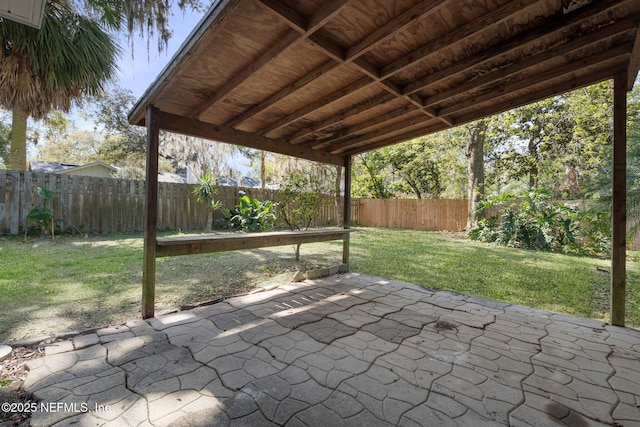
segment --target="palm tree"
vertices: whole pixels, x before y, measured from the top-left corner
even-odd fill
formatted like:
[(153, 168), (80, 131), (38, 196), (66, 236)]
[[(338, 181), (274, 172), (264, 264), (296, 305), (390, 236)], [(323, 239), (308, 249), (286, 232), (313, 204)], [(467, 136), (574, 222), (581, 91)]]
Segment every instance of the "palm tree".
[(80, 14), (68, 1), (48, 1), (40, 30), (5, 19), (0, 22), (0, 42), (3, 50), (0, 59), (0, 105), (13, 112), (9, 169), (26, 170), (26, 118), (43, 119), (52, 108), (69, 111), (72, 101), (101, 93), (104, 84), (115, 76), (117, 69), (116, 62), (121, 50), (114, 37), (104, 30), (96, 20)]

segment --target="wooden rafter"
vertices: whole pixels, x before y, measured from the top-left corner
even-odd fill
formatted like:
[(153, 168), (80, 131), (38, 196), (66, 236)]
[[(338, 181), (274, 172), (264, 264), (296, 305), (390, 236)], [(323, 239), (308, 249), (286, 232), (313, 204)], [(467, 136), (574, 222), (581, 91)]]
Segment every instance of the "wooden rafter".
[[(410, 105), (405, 105), (404, 107), (396, 108), (386, 113), (361, 123), (347, 127), (338, 135), (334, 135), (330, 138), (326, 138), (322, 140), (308, 143), (309, 145), (315, 149), (339, 145), (343, 141), (348, 140), (350, 135), (372, 129), (373, 128), (378, 128), (385, 123), (396, 118), (404, 116), (407, 112), (415, 111), (414, 107)], [(420, 120), (425, 120), (422, 116)]]
[[(612, 64), (611, 66), (602, 69), (595, 73), (571, 79), (545, 88), (520, 97), (516, 99), (510, 99), (505, 96), (497, 96), (489, 101), (492, 104), (489, 110), (491, 115), (496, 114), (516, 108), (538, 101), (538, 100), (551, 97), (587, 86), (594, 83), (609, 79), (622, 68), (620, 64)], [(477, 119), (477, 112), (470, 110), (455, 117), (456, 126), (473, 121)]]
[(439, 51), (447, 47), (461, 42), (481, 32), (485, 31), (489, 28), (525, 9), (529, 6), (536, 3), (538, 0), (520, 0), (516, 1), (512, 1), (478, 19), (472, 21), (426, 44), (407, 55), (392, 62), (381, 69), (381, 74), (383, 78), (388, 78), (410, 67), (423, 60), (434, 53)]
[(567, 55), (596, 43), (600, 43), (609, 39), (630, 31), (635, 27), (629, 19), (603, 28), (596, 32), (579, 40), (574, 40), (563, 45), (559, 45), (510, 65), (485, 74), (477, 78), (465, 82), (457, 86), (448, 88), (446, 91), (441, 92), (423, 100), (424, 106), (433, 106), (437, 104), (468, 92), (474, 90), (495, 84), (532, 67), (557, 58), (560, 54)]
[(338, 64), (332, 60), (329, 60), (319, 67), (281, 90), (275, 93), (263, 101), (257, 104), (248, 110), (232, 119), (226, 123), (226, 126), (234, 127), (265, 110), (273, 104), (302, 89), (306, 86), (337, 68)]
[(189, 116), (197, 119), (210, 108), (218, 102), (224, 99), (238, 86), (259, 72), (261, 69), (277, 59), (286, 49), (298, 43), (301, 39), (298, 33), (290, 31), (286, 36), (282, 38), (274, 45), (269, 48), (266, 52), (262, 54), (260, 58), (242, 72), (236, 75), (232, 80), (228, 82), (218, 91), (195, 109)]
[(425, 119), (422, 117), (415, 117), (391, 124), (382, 128), (377, 128), (373, 131), (359, 135), (349, 137), (334, 144), (327, 144), (328, 149), (334, 154), (341, 154), (354, 148), (365, 144), (373, 139), (383, 137), (414, 126), (425, 123)]
[[(388, 37), (409, 25), (418, 19), (436, 12), (440, 6), (454, 0), (429, 0), (417, 5), (372, 33), (357, 44), (343, 52), (338, 50), (320, 37), (311, 37), (310, 41), (336, 62), (327, 62), (317, 69), (309, 73), (302, 78), (276, 93), (237, 117), (229, 121), (226, 125), (233, 127), (258, 114), (266, 109), (271, 105), (300, 90), (317, 79), (338, 68), (353, 61), (362, 70), (367, 72), (369, 76), (375, 79), (379, 77), (377, 70), (365, 61), (358, 59), (363, 55), (380, 44)], [(275, 0), (260, 0), (263, 4), (272, 10), (292, 28), (302, 33), (306, 27), (306, 17), (282, 2)], [(310, 18), (311, 22), (325, 23), (319, 16)], [(344, 6), (344, 2), (333, 2), (331, 9), (336, 11), (339, 3)], [(400, 93), (399, 88), (393, 88), (395, 92), (388, 92), (396, 95)]]
[[(444, 79), (453, 77), (471, 69), (482, 66), (488, 62), (505, 56), (513, 52), (542, 41), (550, 36), (554, 36), (574, 26), (578, 26), (588, 20), (592, 15), (584, 10), (579, 10), (572, 14), (563, 16), (548, 23), (542, 29), (536, 28), (522, 34), (516, 38), (510, 39), (498, 45), (492, 46), (468, 57), (449, 66), (416, 79), (403, 88), (403, 93), (407, 94), (416, 92)], [(604, 2), (594, 5), (598, 13), (606, 12), (625, 0), (617, 0), (609, 2)], [(563, 49), (560, 44), (559, 49)], [(555, 53), (559, 51), (554, 49)]]
[(318, 109), (325, 107), (349, 95), (358, 90), (368, 86), (371, 80), (367, 77), (362, 77), (362, 78), (319, 100), (300, 109), (294, 113), (287, 116), (269, 125), (261, 130), (260, 133), (265, 135), (272, 131), (282, 128), (304, 117)]
[[(339, 12), (341, 8), (348, 4), (349, 0), (336, 0), (321, 9), (309, 22), (299, 22), (294, 26), (294, 30), (289, 32), (274, 45), (261, 55), (259, 59), (253, 62), (251, 66), (246, 68), (243, 72), (238, 74), (205, 102), (197, 107), (189, 117), (198, 118), (214, 105), (222, 100), (232, 92), (238, 86), (249, 79), (266, 66), (275, 60), (288, 49), (303, 41), (308, 37), (318, 30), (333, 16)], [(287, 16), (292, 17), (296, 15), (280, 3), (272, 1), (264, 0), (263, 4), (269, 7), (278, 7), (279, 13), (287, 13)], [(304, 25), (304, 27), (299, 27), (299, 25)]]
[(365, 146), (363, 144), (344, 151), (339, 154), (343, 154), (353, 156), (379, 148), (386, 147), (398, 143), (420, 137), (426, 134), (440, 131), (450, 128), (441, 122), (433, 122), (433, 123), (425, 125), (416, 129), (383, 139), (374, 142)]
[(512, 83), (498, 87), (492, 90), (486, 90), (483, 94), (465, 99), (465, 100), (440, 110), (440, 114), (447, 114), (458, 113), (465, 110), (474, 108), (479, 104), (492, 101), (502, 95), (512, 92), (516, 92), (526, 88), (561, 76), (575, 73), (576, 68), (582, 68), (601, 63), (627, 59), (630, 55), (629, 47), (625, 46), (622, 46), (574, 61), (548, 71), (531, 76), (525, 79), (517, 80)]
[[(556, 57), (561, 53), (566, 54), (583, 48), (591, 44), (601, 42), (636, 28), (631, 20), (625, 20), (605, 27), (587, 36), (583, 39), (571, 41), (563, 45), (559, 45), (512, 65), (495, 71), (464, 83), (447, 91), (440, 93), (422, 101), (425, 106), (432, 106), (438, 103), (472, 90), (496, 83), (516, 73), (524, 70), (532, 66)], [(351, 132), (359, 132), (363, 130), (383, 123), (396, 117), (396, 114), (387, 114), (350, 128)], [(338, 144), (346, 138), (342, 135), (336, 135), (335, 139), (324, 139), (315, 144), (311, 144), (315, 149)], [(573, 18), (570, 22), (577, 22)]]
[(429, 0), (424, 1), (409, 9), (397, 17), (368, 35), (360, 41), (346, 50), (345, 59), (350, 60), (361, 56), (381, 44), (384, 40), (405, 29), (417, 20), (426, 18), (431, 15), (436, 13), (445, 3), (450, 3), (455, 0)]
[(379, 105), (392, 100), (396, 98), (388, 92), (384, 92), (371, 98), (369, 98), (345, 109), (339, 111), (327, 119), (309, 126), (295, 134), (289, 136), (288, 140), (292, 143), (299, 143), (299, 140), (315, 132), (318, 132), (342, 122), (347, 118), (354, 116), (363, 112), (379, 106)]

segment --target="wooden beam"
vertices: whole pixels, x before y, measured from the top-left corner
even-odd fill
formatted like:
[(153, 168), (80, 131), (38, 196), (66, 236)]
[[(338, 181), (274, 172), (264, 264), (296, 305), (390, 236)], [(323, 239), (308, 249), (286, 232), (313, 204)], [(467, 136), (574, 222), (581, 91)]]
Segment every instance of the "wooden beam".
[(176, 77), (179, 71), (178, 67), (185, 58), (192, 54), (205, 34), (216, 30), (225, 19), (235, 11), (243, 2), (234, 0), (220, 0), (209, 10), (208, 14), (190, 34), (169, 63), (137, 102), (131, 110), (128, 116), (129, 123), (133, 124), (142, 125), (146, 116), (146, 107), (162, 96), (163, 86)]
[(341, 147), (337, 147), (334, 151), (340, 154), (354, 156), (365, 152), (403, 142), (426, 135), (450, 128), (451, 127), (442, 122), (434, 119), (425, 123), (425, 125), (419, 128), (386, 138), (365, 144), (361, 143), (357, 146), (353, 146), (349, 149), (342, 149)]
[(619, 326), (625, 326), (625, 308), (626, 268), (626, 132), (627, 107), (627, 74), (626, 70), (614, 75), (613, 136), (613, 172), (612, 195), (612, 234), (611, 257), (611, 324)]
[(286, 22), (291, 28), (300, 33), (307, 31), (307, 21), (306, 17), (293, 8), (281, 1), (277, 0), (259, 0), (261, 4), (268, 8)]
[(461, 73), (482, 65), (488, 62), (534, 43), (538, 43), (545, 38), (567, 30), (568, 27), (578, 25), (592, 18), (593, 14), (602, 13), (627, 0), (615, 0), (608, 2), (602, 1), (587, 8), (583, 8), (570, 14), (552, 20), (547, 24), (524, 33), (510, 39), (505, 43), (491, 47), (460, 60), (448, 66), (421, 77), (406, 85), (403, 89), (404, 94), (413, 93), (427, 87), (444, 79), (454, 77)]
[(444, 5), (454, 0), (428, 0), (423, 1), (418, 4), (377, 29), (358, 42), (348, 48), (345, 56), (347, 60), (359, 57), (363, 55), (381, 43), (387, 38), (398, 32), (403, 30), (415, 22), (437, 12)]
[[(350, 229), (351, 221), (351, 188), (352, 160), (351, 156), (344, 156), (344, 183), (343, 222), (344, 222), (343, 226), (345, 230)], [(343, 241), (343, 264), (349, 266), (350, 256), (350, 234), (345, 234)]]
[(432, 54), (461, 41), (477, 33), (484, 31), (506, 19), (516, 13), (520, 12), (527, 7), (537, 2), (537, 0), (519, 0), (510, 2), (448, 33), (439, 38), (434, 40), (385, 66), (381, 70), (381, 75), (384, 79), (390, 77), (404, 70)]
[(636, 27), (636, 34), (633, 46), (631, 58), (627, 71), (627, 90), (630, 91), (632, 90), (640, 68), (640, 28)]
[(266, 135), (274, 131), (282, 128), (298, 120), (315, 111), (341, 99), (364, 87), (368, 86), (371, 81), (370, 77), (362, 77), (356, 81), (316, 101), (277, 121), (272, 123), (260, 130), (260, 133)]
[(302, 158), (317, 162), (338, 165), (343, 165), (342, 156), (336, 156), (311, 149), (311, 148), (298, 145), (293, 145), (279, 139), (273, 139), (226, 127), (203, 122), (196, 119), (180, 116), (160, 111), (158, 114), (159, 126), (163, 129), (168, 131), (236, 145)]
[(455, 87), (451, 87), (446, 90), (429, 97), (423, 100), (424, 106), (432, 106), (467, 92), (477, 90), (485, 86), (494, 84), (527, 69), (544, 63), (570, 53), (628, 32), (634, 28), (630, 20), (624, 20), (603, 28), (596, 32), (573, 40), (565, 44), (555, 46), (549, 50), (543, 51), (512, 64), (467, 81)]
[(313, 133), (321, 131), (324, 129), (342, 122), (346, 119), (373, 108), (392, 100), (396, 97), (387, 92), (383, 92), (383, 93), (367, 99), (354, 105), (339, 111), (335, 114), (325, 120), (313, 124), (292, 135), (288, 136), (289, 142), (298, 143), (300, 139)]
[[(355, 134), (375, 127), (379, 127), (383, 125), (387, 122), (412, 112), (416, 112), (416, 108), (411, 105), (406, 105), (406, 106), (394, 109), (373, 119), (350, 126), (342, 130), (341, 135), (335, 136), (322, 140), (312, 141), (308, 145), (316, 149), (322, 148), (327, 146), (339, 144), (342, 140), (347, 140)], [(345, 136), (341, 136), (343, 133)]]
[[(422, 16), (436, 12), (439, 7), (452, 0), (431, 0), (419, 4), (404, 13), (372, 33), (348, 51), (344, 51), (318, 34), (311, 34), (310, 30), (308, 39), (312, 46), (318, 49), (336, 62), (322, 65), (325, 69), (322, 74), (351, 63), (372, 79), (369, 84), (377, 84), (390, 93), (397, 97), (403, 97), (400, 88), (396, 87), (389, 82), (382, 82), (378, 69), (360, 57), (397, 31), (400, 31)], [(264, 110), (277, 101), (292, 93), (321, 76), (315, 71), (302, 78), (292, 86), (286, 88), (228, 122), (227, 126), (235, 126)], [(274, 0), (260, 0), (264, 4), (277, 14), (292, 28), (302, 31), (307, 26), (303, 23), (304, 18), (300, 13), (286, 5)], [(349, 2), (345, 1), (335, 1), (326, 5), (308, 21), (317, 27), (323, 25)], [(302, 118), (309, 113), (304, 114), (299, 112), (270, 125), (261, 131), (266, 134)], [(435, 113), (422, 105), (420, 99), (405, 98), (429, 117), (436, 117)]]
[(252, 107), (248, 110), (228, 121), (225, 125), (229, 127), (235, 127), (245, 121), (265, 110), (272, 105), (301, 89), (339, 67), (339, 64), (332, 60), (329, 60), (317, 68), (281, 90), (275, 93), (263, 101)]
[(464, 101), (455, 103), (448, 107), (438, 110), (439, 115), (447, 115), (460, 112), (465, 109), (478, 106), (478, 104), (501, 97), (537, 84), (543, 83), (549, 80), (571, 74), (589, 67), (595, 68), (598, 64), (613, 61), (626, 59), (630, 54), (628, 46), (620, 46), (591, 56), (578, 59), (559, 67), (555, 67), (544, 72), (539, 73), (527, 78), (487, 91), (480, 95), (466, 98)]
[[(364, 86), (377, 85), (397, 97), (405, 99), (416, 106), (417, 110), (431, 118), (438, 116), (429, 108), (424, 106), (419, 98), (408, 95), (403, 95), (401, 89), (389, 81), (382, 80), (378, 69), (361, 56), (376, 44), (380, 42), (388, 35), (389, 27), (367, 39), (369, 44), (359, 44), (358, 53), (352, 52), (351, 58), (347, 58), (347, 52), (339, 46), (317, 33), (313, 34), (309, 31), (308, 41), (316, 48), (333, 60), (340, 66), (355, 66), (370, 79)], [(261, 133), (267, 135), (274, 130), (282, 128), (293, 122), (301, 119), (317, 109), (335, 100), (326, 99), (310, 105), (261, 129)], [(273, 11), (281, 9), (282, 17), (292, 25), (299, 20), (299, 15), (287, 6), (280, 6), (273, 4)], [(321, 16), (334, 16), (329, 14), (340, 10), (347, 2), (337, 1), (329, 4), (320, 11), (329, 10)], [(391, 27), (398, 29), (403, 27), (408, 22), (400, 23), (392, 21)], [(426, 13), (425, 4), (416, 7), (421, 14)], [(402, 14), (400, 21), (409, 19), (412, 14)], [(325, 23), (327, 19), (316, 19), (318, 25)], [(451, 125), (446, 116), (439, 119)], [(436, 5), (437, 1), (429, 4)], [(322, 105), (322, 101), (328, 103)], [(237, 123), (234, 118), (233, 123)]]
[[(495, 98), (485, 102), (495, 101), (490, 105), (475, 105), (482, 110), (482, 116), (475, 110), (454, 117), (454, 125), (458, 126), (478, 119), (496, 114), (553, 96), (581, 88), (609, 78), (620, 70), (621, 63), (612, 65), (585, 76), (565, 81), (539, 91), (514, 99), (509, 99), (505, 101), (495, 102), (502, 97), (508, 97), (510, 93), (502, 93)], [(413, 130), (370, 143), (365, 146), (362, 142), (347, 149), (337, 147), (332, 151), (336, 154), (342, 154), (354, 156), (361, 153), (437, 132), (452, 127), (432, 119), (421, 128)]]
[[(367, 133), (359, 135), (352, 135), (333, 144), (327, 144), (333, 154), (342, 154), (354, 147), (356, 147), (375, 139), (378, 139), (387, 135), (424, 123), (424, 122), (438, 119), (426, 119), (422, 116), (406, 119), (400, 122), (396, 122), (383, 127), (372, 130)], [(449, 126), (446, 123), (445, 126)]]
[(293, 29), (242, 71), (205, 102), (196, 108), (190, 116), (198, 119), (210, 108), (227, 97), (237, 87), (251, 78), (263, 68), (273, 62), (288, 49), (310, 37), (345, 6), (351, 0), (336, 0), (326, 5), (307, 22), (306, 18), (282, 3), (268, 0), (264, 0), (260, 2), (286, 21)]
[(157, 239), (157, 257), (175, 256), (249, 249), (326, 241), (343, 240), (350, 230), (336, 228), (332, 229), (287, 231), (233, 234), (210, 235), (161, 238)]
[(197, 118), (201, 116), (210, 108), (227, 97), (236, 88), (244, 82), (251, 78), (263, 68), (273, 62), (289, 48), (302, 40), (301, 36), (296, 31), (290, 31), (257, 59), (244, 69), (241, 73), (237, 74), (212, 96), (191, 112), (190, 117)]
[(147, 108), (146, 120), (147, 132), (146, 188), (144, 235), (143, 262), (142, 295), (141, 309), (142, 317), (146, 319), (154, 316), (155, 287), (156, 259), (156, 241), (158, 206), (158, 167), (159, 137), (158, 110), (150, 104)]
[(619, 72), (621, 64), (613, 64), (612, 66), (604, 68), (593, 73), (577, 78), (573, 78), (517, 98), (504, 101), (496, 101), (503, 97), (509, 96), (506, 94), (502, 94), (493, 99), (490, 105), (486, 105), (489, 101), (482, 105), (478, 105), (486, 115), (479, 117), (476, 110), (472, 110), (455, 117), (455, 125), (458, 126), (485, 117), (496, 114), (516, 108), (547, 98), (588, 86), (611, 78), (615, 73)]

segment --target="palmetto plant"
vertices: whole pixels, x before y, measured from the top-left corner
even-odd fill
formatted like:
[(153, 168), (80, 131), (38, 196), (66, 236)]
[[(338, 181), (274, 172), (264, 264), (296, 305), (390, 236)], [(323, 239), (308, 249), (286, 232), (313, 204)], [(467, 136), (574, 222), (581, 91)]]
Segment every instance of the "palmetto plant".
[[(37, 198), (43, 199), (43, 206), (35, 206), (28, 214), (26, 218), (29, 221), (37, 223), (41, 230), (42, 236), (49, 226), (51, 229), (51, 237), (54, 238), (54, 227), (53, 223), (54, 213), (50, 202), (54, 199), (58, 198), (58, 195), (46, 188), (42, 187), (36, 187), (33, 192)], [(25, 226), (25, 241), (26, 239), (27, 229)]]
[(0, 22), (0, 41), (2, 49), (0, 57), (0, 105), (13, 112), (10, 157), (10, 169), (26, 170), (26, 126), (28, 117), (43, 119), (51, 109), (70, 110), (73, 100), (100, 93), (105, 83), (116, 75), (117, 68), (116, 63), (120, 50), (113, 36), (106, 32), (98, 22), (86, 16), (80, 15), (69, 0), (47, 1), (41, 28), (37, 29), (5, 19)]
[(216, 187), (216, 179), (210, 173), (206, 173), (199, 177), (199, 183), (194, 187), (193, 194), (195, 195), (198, 202), (206, 203), (210, 207), (210, 211), (207, 211), (207, 219), (205, 227), (205, 231), (211, 231), (213, 222), (213, 215), (214, 211), (222, 207), (222, 203), (215, 200), (215, 196), (219, 193)]

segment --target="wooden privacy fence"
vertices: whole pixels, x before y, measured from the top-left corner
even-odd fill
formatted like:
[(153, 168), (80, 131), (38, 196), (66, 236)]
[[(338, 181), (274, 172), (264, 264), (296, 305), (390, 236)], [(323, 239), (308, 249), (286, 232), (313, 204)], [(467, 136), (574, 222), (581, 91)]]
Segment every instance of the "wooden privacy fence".
[(353, 201), (353, 206), (358, 213), (357, 223), (363, 226), (438, 231), (459, 231), (465, 228), (467, 220), (467, 200), (426, 199), (359, 199)]
[[(32, 208), (46, 204), (54, 210), (54, 219), (60, 219), (55, 224), (64, 232), (75, 227), (85, 233), (98, 234), (139, 231), (144, 229), (145, 182), (133, 180), (12, 171), (0, 170), (0, 234), (18, 234), (24, 232), (25, 228), (34, 226), (25, 219)], [(160, 182), (158, 193), (158, 228), (174, 230), (202, 230), (206, 223), (208, 211), (205, 203), (198, 203), (192, 193), (195, 185), (191, 184), (169, 183)], [(277, 190), (220, 186), (217, 198), (228, 208), (232, 209), (238, 203), (238, 193), (241, 189), (251, 196), (263, 200), (277, 200)], [(336, 223), (335, 208), (333, 198), (328, 197), (317, 213), (314, 226), (324, 226)], [(34, 196), (34, 188), (39, 186), (49, 189), (60, 197), (45, 201)], [(217, 210), (215, 218), (222, 217)], [(355, 214), (357, 219), (357, 208)]]

